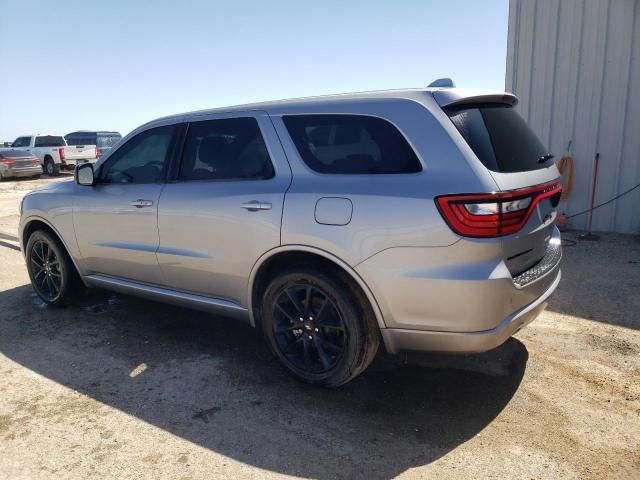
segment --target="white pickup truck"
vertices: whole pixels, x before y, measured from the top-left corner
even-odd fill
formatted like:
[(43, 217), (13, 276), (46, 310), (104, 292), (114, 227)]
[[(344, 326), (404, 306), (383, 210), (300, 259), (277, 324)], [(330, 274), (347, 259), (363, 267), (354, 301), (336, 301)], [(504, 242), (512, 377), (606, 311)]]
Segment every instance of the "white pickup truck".
[(43, 165), (45, 173), (50, 176), (54, 176), (58, 175), (61, 169), (74, 169), (76, 164), (87, 162), (96, 162), (97, 156), (96, 145), (81, 145), (67, 146), (66, 142), (63, 136), (39, 134), (33, 135), (19, 136), (10, 147), (28, 151), (40, 159)]

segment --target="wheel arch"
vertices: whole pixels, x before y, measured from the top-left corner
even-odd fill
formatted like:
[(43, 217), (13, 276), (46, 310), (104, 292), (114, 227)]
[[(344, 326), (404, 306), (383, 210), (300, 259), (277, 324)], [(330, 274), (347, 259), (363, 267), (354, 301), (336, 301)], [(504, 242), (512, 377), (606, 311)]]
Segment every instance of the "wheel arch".
[(339, 258), (324, 250), (304, 245), (285, 245), (271, 250), (262, 255), (255, 264), (250, 275), (248, 285), (248, 310), (251, 326), (257, 326), (256, 309), (259, 304), (258, 300), (264, 290), (275, 268), (289, 265), (302, 263), (306, 264), (321, 263), (332, 269), (335, 273), (342, 274), (351, 284), (357, 288), (371, 309), (376, 318), (379, 328), (385, 328), (382, 312), (371, 290), (359, 274), (349, 265)]
[(19, 239), (22, 252), (26, 256), (26, 247), (30, 236), (37, 230), (42, 229), (55, 236), (59, 240), (68, 256), (70, 258), (78, 276), (82, 279), (81, 271), (78, 266), (75, 259), (63, 237), (52, 224), (42, 217), (33, 216), (28, 218), (25, 222), (21, 230)]

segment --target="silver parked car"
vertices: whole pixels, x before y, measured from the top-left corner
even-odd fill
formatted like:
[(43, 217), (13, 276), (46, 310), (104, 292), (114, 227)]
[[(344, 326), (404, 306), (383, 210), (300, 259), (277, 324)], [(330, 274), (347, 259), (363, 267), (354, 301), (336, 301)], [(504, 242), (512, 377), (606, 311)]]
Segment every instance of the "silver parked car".
[(25, 196), (21, 209), (20, 238), (34, 290), (50, 305), (66, 305), (82, 284), (200, 309), (249, 322), (263, 331), (274, 353), (292, 374), (307, 382), (331, 386), (342, 385), (368, 368), (382, 340), (388, 352), (423, 350), (460, 353), (481, 352), (496, 347), (537, 316), (560, 281), (560, 233), (554, 225), (561, 187), (552, 157), (513, 108), (517, 100), (512, 94), (435, 88), (342, 95), (273, 102), (183, 114), (155, 120), (133, 131), (95, 165), (79, 165), (73, 181), (62, 181)]
[(0, 150), (0, 182), (6, 178), (19, 177), (26, 177), (39, 178), (43, 171), (42, 165), (40, 159), (27, 151), (11, 149)]

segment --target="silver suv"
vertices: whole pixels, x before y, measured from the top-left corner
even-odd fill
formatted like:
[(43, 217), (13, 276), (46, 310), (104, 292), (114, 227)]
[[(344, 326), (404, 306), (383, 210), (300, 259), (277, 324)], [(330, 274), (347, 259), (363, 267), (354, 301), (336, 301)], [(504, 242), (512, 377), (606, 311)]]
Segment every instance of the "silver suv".
[(560, 281), (560, 237), (554, 222), (561, 189), (551, 156), (513, 108), (518, 100), (510, 93), (472, 92), (445, 87), (355, 94), (272, 102), (184, 114), (158, 119), (134, 130), (95, 165), (79, 165), (74, 181), (59, 182), (25, 196), (21, 209), (20, 239), (35, 292), (50, 305), (67, 305), (82, 284), (200, 309), (247, 322), (262, 330), (273, 351), (291, 373), (307, 382), (329, 386), (342, 385), (366, 369), (382, 341), (388, 353), (423, 350), (458, 353), (480, 352), (496, 347), (537, 316)]

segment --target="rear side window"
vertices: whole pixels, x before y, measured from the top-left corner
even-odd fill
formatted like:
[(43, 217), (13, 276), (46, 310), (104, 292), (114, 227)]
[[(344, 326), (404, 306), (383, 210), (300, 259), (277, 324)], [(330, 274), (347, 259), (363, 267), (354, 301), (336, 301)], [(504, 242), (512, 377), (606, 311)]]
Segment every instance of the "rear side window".
[(510, 173), (527, 171), (546, 168), (553, 164), (547, 150), (522, 118), (511, 106), (503, 105), (488, 105), (486, 106), (469, 106), (446, 110), (450, 119), (479, 159), (489, 170), (497, 172)]
[(61, 136), (38, 136), (35, 140), (35, 147), (61, 147), (66, 146), (64, 138)]
[(283, 120), (296, 147), (305, 163), (313, 170), (320, 173), (335, 174), (396, 174), (420, 172), (422, 167), (414, 151), (396, 127), (387, 121), (376, 117), (357, 115), (298, 115), (284, 116)]
[(274, 171), (268, 151), (256, 119), (252, 118), (230, 118), (190, 123), (184, 147), (179, 176), (180, 180), (216, 180), (239, 179), (268, 179), (274, 177)]

